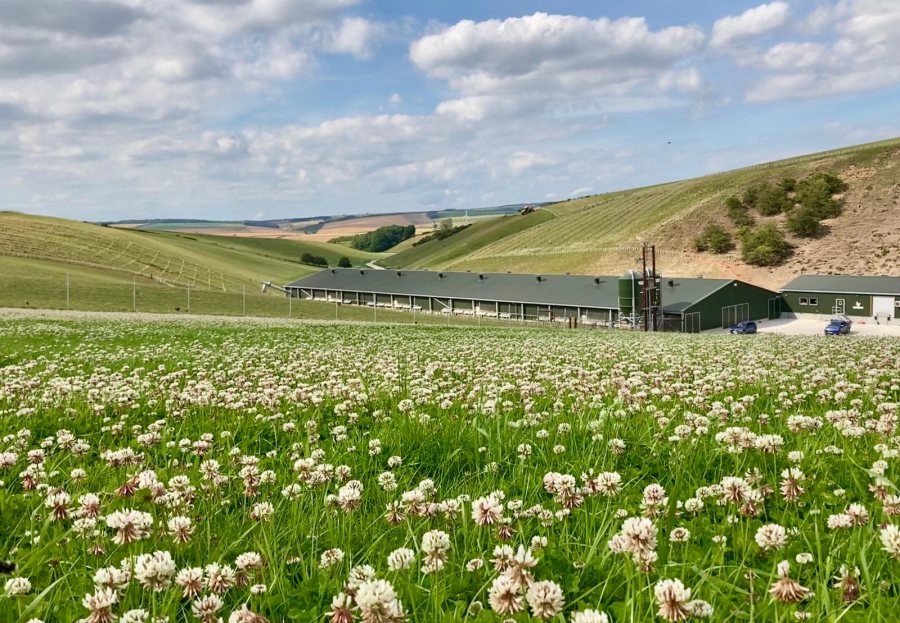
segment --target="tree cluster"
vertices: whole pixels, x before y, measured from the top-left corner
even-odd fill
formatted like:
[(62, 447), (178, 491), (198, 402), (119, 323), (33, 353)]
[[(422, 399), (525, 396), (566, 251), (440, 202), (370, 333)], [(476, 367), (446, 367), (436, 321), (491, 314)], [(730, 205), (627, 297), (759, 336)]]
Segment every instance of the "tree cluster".
[(470, 224), (461, 225), (456, 227), (444, 228), (442, 223), (441, 227), (432, 233), (423, 237), (419, 240), (413, 243), (413, 246), (417, 246), (433, 240), (443, 240), (469, 227)]
[[(769, 181), (746, 188), (740, 197), (734, 195), (725, 200), (727, 218), (738, 228), (744, 261), (755, 265), (770, 266), (782, 263), (792, 252), (782, 233), (775, 224), (756, 226), (755, 214), (764, 217), (786, 214), (786, 228), (793, 235), (807, 238), (821, 236), (825, 230), (821, 220), (837, 217), (842, 211), (842, 200), (836, 196), (848, 190), (848, 184), (831, 173), (815, 173), (801, 180), (785, 177), (775, 184)], [(730, 236), (720, 227), (710, 225), (693, 243), (697, 250), (722, 254), (730, 241)]]
[(328, 262), (326, 258), (319, 256), (314, 255), (308, 252), (302, 254), (300, 261), (305, 264), (321, 267), (328, 267)]
[(387, 250), (405, 240), (409, 239), (415, 235), (415, 225), (409, 225), (405, 226), (397, 225), (388, 225), (366, 233), (353, 236), (350, 240), (351, 247), (361, 250), (372, 252), (382, 252)]

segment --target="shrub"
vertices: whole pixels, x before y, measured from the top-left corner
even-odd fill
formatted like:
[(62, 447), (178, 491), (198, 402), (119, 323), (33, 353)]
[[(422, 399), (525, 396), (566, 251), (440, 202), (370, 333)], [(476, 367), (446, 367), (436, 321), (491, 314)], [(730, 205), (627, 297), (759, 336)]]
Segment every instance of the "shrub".
[(759, 190), (759, 187), (755, 186), (746, 188), (741, 199), (744, 206), (751, 208), (756, 206), (756, 202)]
[(766, 184), (758, 188), (755, 199), (755, 208), (764, 216), (773, 216), (789, 210), (793, 207), (793, 204), (785, 191), (781, 188)]
[(731, 196), (726, 201), (726, 211), (729, 219), (736, 225), (740, 227), (752, 225), (754, 221), (746, 205), (736, 196)]
[(340, 257), (338, 263), (338, 267), (344, 268), (348, 268), (352, 267), (352, 264), (349, 258), (345, 256), (341, 256), (343, 257)]
[(806, 207), (802, 207), (791, 212), (787, 219), (787, 227), (790, 232), (798, 236), (807, 238), (816, 237), (822, 234), (823, 228), (818, 217), (814, 211)]
[(784, 192), (789, 193), (796, 191), (797, 181), (795, 178), (783, 178), (779, 184), (779, 186)]
[(694, 241), (694, 246), (697, 251), (709, 251), (716, 254), (726, 253), (734, 249), (734, 244), (730, 234), (720, 226), (715, 224), (708, 224), (700, 235)]
[(784, 262), (793, 252), (791, 245), (787, 242), (779, 229), (773, 224), (769, 223), (752, 228), (747, 228), (741, 235), (742, 249), (742, 259), (749, 264), (760, 266), (775, 266)]
[(798, 184), (797, 199), (803, 207), (809, 210), (820, 219), (832, 218), (838, 216), (842, 210), (842, 202), (835, 199), (834, 195), (847, 189), (846, 183), (833, 175), (825, 174), (816, 174), (803, 180)]
[(324, 257), (312, 255), (310, 252), (306, 252), (302, 254), (300, 261), (305, 264), (322, 267), (328, 267), (328, 262)]

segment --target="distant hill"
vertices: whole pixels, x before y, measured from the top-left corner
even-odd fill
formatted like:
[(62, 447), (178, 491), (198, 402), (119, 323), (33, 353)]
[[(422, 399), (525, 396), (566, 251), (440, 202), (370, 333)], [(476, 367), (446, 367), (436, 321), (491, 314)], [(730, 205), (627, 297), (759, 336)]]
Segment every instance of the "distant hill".
[(122, 229), (56, 218), (34, 216), (11, 212), (0, 212), (0, 264), (14, 260), (17, 266), (31, 266), (31, 279), (39, 280), (43, 272), (80, 271), (130, 282), (134, 279), (159, 285), (188, 286), (201, 290), (233, 292), (249, 286), (257, 289), (264, 281), (284, 283), (320, 269), (300, 263), (301, 255), (308, 253), (324, 258), (333, 266), (344, 255), (359, 266), (380, 256), (326, 243), (227, 237), (169, 232)]
[[(649, 241), (657, 246), (661, 272), (673, 275), (741, 278), (763, 286), (778, 287), (800, 273), (897, 274), (900, 270), (900, 138), (783, 160), (690, 180), (592, 196), (543, 206), (528, 216), (515, 215), (478, 223), (452, 237), (407, 248), (381, 263), (391, 267), (552, 273), (613, 274), (635, 267), (641, 241)], [(725, 199), (761, 182), (776, 183), (784, 177), (802, 178), (814, 172), (834, 172), (849, 184), (843, 214), (826, 222), (828, 233), (817, 239), (790, 238), (796, 253), (782, 266), (773, 269), (753, 267), (741, 262), (739, 252), (721, 255), (693, 252), (692, 241), (706, 223), (718, 223), (734, 233), (737, 229), (726, 218)], [(784, 216), (757, 219), (782, 223)]]
[(219, 236), (257, 238), (272, 238), (323, 242), (369, 232), (387, 225), (414, 225), (419, 233), (432, 231), (442, 220), (450, 219), (456, 222), (468, 222), (515, 213), (524, 206), (537, 204), (510, 204), (502, 206), (476, 208), (469, 210), (452, 209), (432, 211), (302, 217), (261, 220), (231, 220), (225, 221), (181, 218), (131, 219), (98, 223), (116, 228), (191, 233), (201, 233)]

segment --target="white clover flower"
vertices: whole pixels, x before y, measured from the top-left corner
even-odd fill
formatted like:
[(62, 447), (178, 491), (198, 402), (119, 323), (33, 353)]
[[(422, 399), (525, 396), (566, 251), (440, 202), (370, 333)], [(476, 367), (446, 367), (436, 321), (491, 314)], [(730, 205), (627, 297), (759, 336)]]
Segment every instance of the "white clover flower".
[(134, 561), (134, 576), (143, 588), (158, 592), (167, 588), (171, 583), (177, 569), (170, 553), (166, 551), (157, 551), (150, 554), (140, 554)]
[(546, 580), (532, 583), (528, 588), (525, 597), (530, 607), (533, 616), (538, 619), (547, 620), (551, 619), (561, 612), (565, 602), (564, 594), (561, 587), (557, 583)]
[(787, 533), (784, 527), (777, 524), (767, 524), (760, 527), (756, 532), (755, 539), (757, 545), (765, 551), (778, 550), (784, 547), (787, 543)]
[(399, 548), (389, 553), (387, 560), (388, 568), (392, 571), (404, 570), (410, 568), (415, 559), (415, 554), (413, 550), (406, 548)]
[(28, 578), (20, 577), (14, 577), (5, 582), (4, 592), (7, 597), (15, 597), (27, 595), (32, 589), (32, 584)]

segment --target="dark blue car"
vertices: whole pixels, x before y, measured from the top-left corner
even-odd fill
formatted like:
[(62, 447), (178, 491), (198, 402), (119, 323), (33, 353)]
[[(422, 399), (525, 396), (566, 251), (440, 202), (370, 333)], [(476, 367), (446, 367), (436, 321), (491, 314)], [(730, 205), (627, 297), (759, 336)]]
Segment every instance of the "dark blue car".
[(730, 327), (730, 334), (753, 334), (757, 333), (757, 324), (753, 321), (742, 321)]
[(824, 335), (834, 335), (849, 334), (851, 326), (851, 322), (849, 320), (837, 319), (831, 319), (824, 330)]

